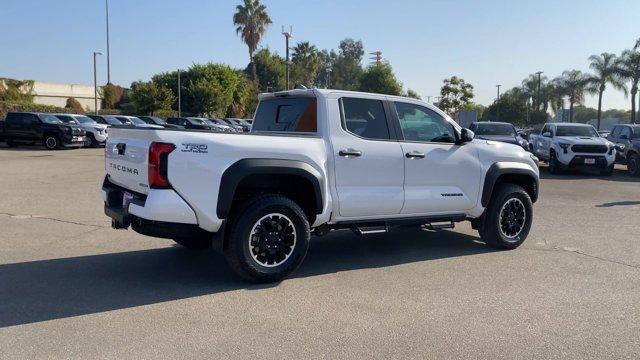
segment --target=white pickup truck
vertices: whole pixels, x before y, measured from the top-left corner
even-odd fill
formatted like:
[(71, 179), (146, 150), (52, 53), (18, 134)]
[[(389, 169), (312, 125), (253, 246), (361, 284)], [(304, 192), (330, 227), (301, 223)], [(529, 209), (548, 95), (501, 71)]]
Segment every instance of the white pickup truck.
[(214, 248), (222, 251), (233, 269), (244, 278), (256, 282), (278, 281), (298, 268), (306, 254), (311, 234), (322, 235), (333, 229), (351, 229), (360, 234), (384, 232), (395, 225), (421, 225), (428, 229), (452, 228), (455, 222), (469, 220), (487, 245), (505, 249), (517, 248), (528, 235), (532, 221), (532, 205), (539, 195), (539, 176), (535, 157), (518, 146), (473, 138), (473, 132), (460, 127), (436, 107), (417, 100), (383, 95), (329, 90), (306, 89), (261, 95), (251, 133), (214, 133), (196, 130), (128, 128), (112, 127), (106, 149), (106, 174), (102, 190), (106, 214), (111, 217), (114, 228), (131, 228), (144, 235), (171, 239), (188, 248)]
[(602, 175), (612, 175), (616, 156), (615, 144), (601, 137), (593, 126), (587, 124), (567, 123), (546, 123), (539, 134), (531, 134), (529, 138), (533, 153), (542, 160), (548, 162), (550, 173), (556, 174), (567, 168), (594, 168), (599, 170)]

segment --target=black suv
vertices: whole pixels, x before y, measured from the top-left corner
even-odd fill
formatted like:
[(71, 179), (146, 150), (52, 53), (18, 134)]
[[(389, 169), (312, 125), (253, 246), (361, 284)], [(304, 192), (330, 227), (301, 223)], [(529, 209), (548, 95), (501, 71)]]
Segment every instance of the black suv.
[(185, 128), (186, 129), (209, 130), (214, 130), (214, 128), (202, 120), (192, 118), (178, 117), (171, 117), (166, 120), (167, 124), (177, 125)]
[(627, 165), (628, 171), (632, 176), (640, 176), (640, 125), (636, 124), (619, 124), (614, 127), (607, 137), (608, 140), (616, 144), (616, 163)]
[(146, 123), (150, 125), (157, 125), (161, 126), (165, 128), (180, 129), (184, 129), (184, 127), (179, 125), (174, 124), (170, 124), (161, 118), (153, 116), (136, 116), (140, 119)]
[(50, 150), (66, 147), (71, 147), (78, 148), (83, 146), (86, 134), (82, 128), (76, 125), (66, 124), (53, 115), (42, 113), (18, 112), (9, 112), (0, 130), (0, 140), (4, 139), (9, 147), (13, 147), (23, 144), (41, 144)]

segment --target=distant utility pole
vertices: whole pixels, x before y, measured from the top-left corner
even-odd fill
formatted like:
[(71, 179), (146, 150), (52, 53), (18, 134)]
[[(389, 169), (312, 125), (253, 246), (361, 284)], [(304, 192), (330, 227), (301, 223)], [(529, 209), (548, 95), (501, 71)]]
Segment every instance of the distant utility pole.
[(540, 101), (541, 91), (541, 75), (543, 72), (541, 71), (536, 72), (536, 73), (538, 76), (537, 95), (536, 103), (535, 104), (536, 110), (540, 110), (539, 109), (541, 103)]
[(380, 64), (382, 60), (382, 52), (378, 50), (379, 51), (377, 51), (370, 53), (370, 55), (375, 55), (369, 59), (376, 61), (375, 62), (376, 64)]
[(179, 68), (177, 71), (177, 84), (178, 104), (178, 117), (181, 117), (181, 71)]
[(500, 98), (500, 89), (501, 85), (499, 84), (497, 85), (496, 86), (497, 90), (496, 107), (496, 113), (497, 115), (496, 118), (498, 122), (500, 119), (500, 106), (499, 102)]
[(98, 96), (97, 77), (97, 70), (96, 59), (97, 55), (102, 55), (102, 53), (100, 52), (93, 52), (93, 58), (94, 78), (94, 105), (95, 115), (98, 115)]
[(292, 34), (292, 29), (291, 25), (289, 31), (285, 31), (284, 26), (282, 28), (282, 33), (285, 37), (286, 53), (286, 59), (285, 63), (286, 67), (286, 90), (289, 90), (290, 86), (290, 53), (289, 40), (293, 37)]
[(332, 70), (330, 67), (327, 67), (326, 70), (326, 88), (329, 89), (330, 87), (330, 78)]
[(110, 49), (109, 28), (109, 4), (108, 0), (105, 0), (106, 14), (106, 25), (107, 47), (107, 83), (109, 84), (111, 83), (110, 70)]

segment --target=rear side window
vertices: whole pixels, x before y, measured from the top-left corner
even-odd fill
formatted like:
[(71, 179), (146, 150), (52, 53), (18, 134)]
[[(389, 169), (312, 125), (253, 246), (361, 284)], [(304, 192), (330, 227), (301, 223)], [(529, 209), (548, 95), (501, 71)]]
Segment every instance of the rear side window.
[(343, 122), (343, 126), (348, 132), (364, 138), (378, 140), (390, 140), (390, 134), (384, 108), (383, 102), (379, 100), (354, 98), (342, 98), (341, 102)]
[(317, 113), (316, 98), (306, 97), (304, 98), (280, 98), (265, 100), (261, 101), (256, 112), (252, 131), (296, 132), (303, 132), (312, 133), (317, 131)]

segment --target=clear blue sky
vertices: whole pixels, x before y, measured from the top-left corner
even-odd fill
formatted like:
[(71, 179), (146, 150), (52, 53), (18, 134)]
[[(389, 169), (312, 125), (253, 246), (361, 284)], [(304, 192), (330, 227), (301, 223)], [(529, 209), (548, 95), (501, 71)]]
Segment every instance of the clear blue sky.
[[(437, 95), (443, 79), (452, 75), (460, 76), (475, 86), (477, 102), (488, 105), (495, 97), (497, 83), (505, 89), (519, 85), (521, 80), (529, 74), (541, 69), (551, 78), (568, 69), (588, 70), (587, 56), (605, 51), (617, 53), (631, 46), (640, 35), (640, 0), (491, 1), (447, 0), (424, 1), (342, 0), (312, 0), (296, 1), (264, 0), (273, 22), (262, 44), (282, 53), (284, 46), (280, 31), (282, 25), (293, 25), (295, 41), (308, 40), (320, 48), (336, 48), (341, 38), (350, 37), (363, 40), (367, 52), (382, 50), (384, 58), (390, 61), (400, 81), (423, 96)], [(238, 0), (111, 0), (111, 65), (113, 82), (127, 86), (134, 80), (146, 80), (154, 73), (187, 67), (191, 64), (212, 61), (243, 68), (248, 61), (247, 48), (235, 34), (231, 18)], [(4, 0), (0, 8), (0, 24), (3, 35), (0, 39), (0, 77), (92, 84), (92, 50), (106, 50), (103, 0)], [(619, 92), (606, 90), (603, 108), (630, 108), (630, 102)], [(99, 82), (106, 82), (106, 60), (104, 56), (99, 61)], [(596, 101), (590, 97), (586, 104), (594, 106)]]

